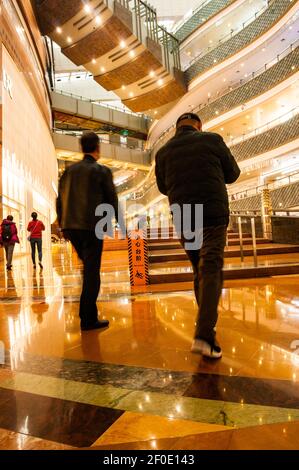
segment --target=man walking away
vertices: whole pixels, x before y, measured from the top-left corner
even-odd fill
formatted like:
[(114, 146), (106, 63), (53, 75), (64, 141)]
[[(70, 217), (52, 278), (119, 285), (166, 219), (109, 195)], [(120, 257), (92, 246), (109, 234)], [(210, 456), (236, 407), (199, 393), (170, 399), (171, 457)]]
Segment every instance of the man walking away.
[(57, 203), (57, 212), (59, 225), (63, 231), (65, 238), (70, 240), (84, 266), (83, 285), (80, 303), (81, 330), (85, 331), (109, 327), (109, 321), (98, 319), (97, 299), (100, 291), (100, 272), (103, 241), (98, 239), (95, 234), (96, 226), (100, 218), (95, 216), (96, 208), (101, 204), (108, 204), (113, 207), (118, 221), (118, 201), (110, 169), (97, 163), (100, 157), (100, 143), (99, 138), (95, 133), (91, 132), (83, 135), (81, 139), (81, 145), (84, 156), (83, 160), (67, 168), (60, 181)]
[[(199, 309), (195, 337), (192, 347), (192, 352), (201, 354), (207, 357), (218, 359), (222, 358), (222, 351), (216, 339), (216, 326), (218, 318), (218, 306), (221, 295), (223, 284), (224, 249), (226, 244), (227, 228), (229, 221), (229, 205), (226, 184), (234, 183), (240, 175), (240, 170), (234, 158), (220, 135), (214, 133), (202, 132), (202, 124), (200, 119), (196, 114), (188, 113), (183, 115), (178, 119), (176, 135), (163, 147), (159, 151), (156, 156), (156, 175), (158, 187), (161, 193), (168, 196), (170, 204), (177, 204), (183, 209), (183, 204), (190, 204), (194, 212), (195, 204), (203, 204), (203, 244), (200, 250), (187, 250), (187, 254), (192, 264), (194, 273), (194, 288)], [(183, 245), (186, 240), (182, 239)]]
[(13, 221), (13, 216), (9, 215), (4, 219), (1, 225), (0, 244), (4, 247), (6, 255), (7, 266), (7, 270), (10, 271), (12, 270), (12, 262), (14, 249), (16, 243), (19, 243), (18, 233), (16, 225)]

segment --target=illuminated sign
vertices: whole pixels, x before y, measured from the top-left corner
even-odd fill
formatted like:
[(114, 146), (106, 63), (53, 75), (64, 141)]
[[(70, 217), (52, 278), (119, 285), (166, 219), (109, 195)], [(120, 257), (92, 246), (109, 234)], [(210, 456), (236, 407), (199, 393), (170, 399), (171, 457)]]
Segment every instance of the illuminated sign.
[(13, 85), (12, 81), (10, 77), (4, 69), (3, 74), (3, 80), (4, 88), (8, 93), (11, 99), (13, 99)]

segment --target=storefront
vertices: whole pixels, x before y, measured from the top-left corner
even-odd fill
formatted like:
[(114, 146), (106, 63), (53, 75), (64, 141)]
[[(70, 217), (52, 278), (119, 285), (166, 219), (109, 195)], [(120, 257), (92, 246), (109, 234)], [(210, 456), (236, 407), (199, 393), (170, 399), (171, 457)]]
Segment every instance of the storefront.
[(19, 3), (12, 0), (3, 0), (2, 5), (1, 17), (2, 25), (1, 70), (2, 74), (1, 106), (2, 120), (2, 135), (1, 190), (2, 212), (1, 216), (13, 215), (19, 230), (21, 243), (17, 250), (24, 252), (28, 251), (26, 227), (32, 211), (36, 211), (46, 226), (45, 244), (50, 244), (50, 227), (55, 218), (55, 204), (57, 181), (57, 162), (51, 132), (51, 113), (47, 87), (44, 77), (44, 58), (40, 56), (41, 46), (41, 38), (37, 36), (37, 29), (32, 16), (25, 16), (28, 12), (19, 9)]

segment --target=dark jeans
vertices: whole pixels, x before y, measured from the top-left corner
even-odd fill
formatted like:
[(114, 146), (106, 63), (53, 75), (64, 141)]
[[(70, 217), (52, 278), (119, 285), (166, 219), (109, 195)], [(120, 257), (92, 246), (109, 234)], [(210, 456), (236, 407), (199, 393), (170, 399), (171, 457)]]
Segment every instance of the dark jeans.
[(64, 232), (65, 237), (70, 240), (83, 264), (84, 268), (82, 292), (80, 302), (80, 310), (81, 326), (89, 326), (94, 324), (98, 319), (97, 299), (99, 294), (101, 282), (100, 279), (100, 271), (103, 246), (103, 241), (96, 238), (95, 233), (91, 231), (79, 230), (68, 230)]
[(38, 251), (38, 256), (40, 264), (42, 261), (42, 239), (35, 238), (31, 238), (30, 240), (31, 250), (32, 261), (35, 266), (36, 262), (36, 247)]
[(218, 318), (218, 306), (222, 291), (223, 283), (224, 250), (226, 245), (227, 230), (227, 226), (212, 226), (203, 229), (203, 244), (201, 250), (186, 251), (187, 254), (192, 264), (194, 273), (194, 288), (199, 310), (195, 335), (197, 339), (203, 339), (210, 343), (215, 341), (215, 329)]
[(15, 245), (14, 243), (10, 244), (9, 242), (4, 242), (3, 245), (5, 250), (6, 256), (7, 266), (9, 269), (12, 265), (13, 252), (14, 252)]

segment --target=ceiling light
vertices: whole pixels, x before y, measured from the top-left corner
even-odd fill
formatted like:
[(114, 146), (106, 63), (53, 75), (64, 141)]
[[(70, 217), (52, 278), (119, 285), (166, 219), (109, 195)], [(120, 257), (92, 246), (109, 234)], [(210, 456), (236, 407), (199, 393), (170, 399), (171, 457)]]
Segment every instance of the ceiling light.
[(95, 64), (96, 64), (96, 59), (92, 59), (92, 63)]
[(101, 71), (102, 73), (106, 72), (106, 71), (105, 67), (101, 67)]
[(131, 50), (130, 53), (130, 57), (133, 57), (131, 58), (135, 57), (135, 51)]
[(96, 16), (96, 20), (95, 18), (96, 24), (100, 25), (102, 22), (102, 20), (100, 16)]
[(67, 41), (69, 44), (72, 43), (72, 38), (68, 36), (67, 39)]
[(91, 11), (91, 7), (90, 6), (86, 4), (84, 7), (84, 11), (87, 13), (90, 13)]
[(224, 131), (224, 128), (222, 126), (220, 130), (223, 131)]
[(158, 82), (159, 87), (160, 86), (163, 85), (164, 82), (163, 79), (159, 79)]
[(120, 46), (123, 50), (126, 46), (126, 45), (125, 41), (121, 41), (120, 44)]
[(132, 97), (134, 97), (134, 93), (132, 92), (130, 92), (129, 96)]
[(153, 114), (157, 115), (158, 113), (158, 111), (154, 111), (156, 112)]
[(60, 34), (62, 33), (62, 29), (59, 27), (57, 27), (56, 30), (57, 33)]
[(126, 86), (124, 85), (122, 85), (122, 90), (125, 90), (126, 88)]
[(150, 77), (154, 78), (153, 77), (155, 76), (155, 72), (154, 71), (150, 71), (150, 75), (149, 73)]

